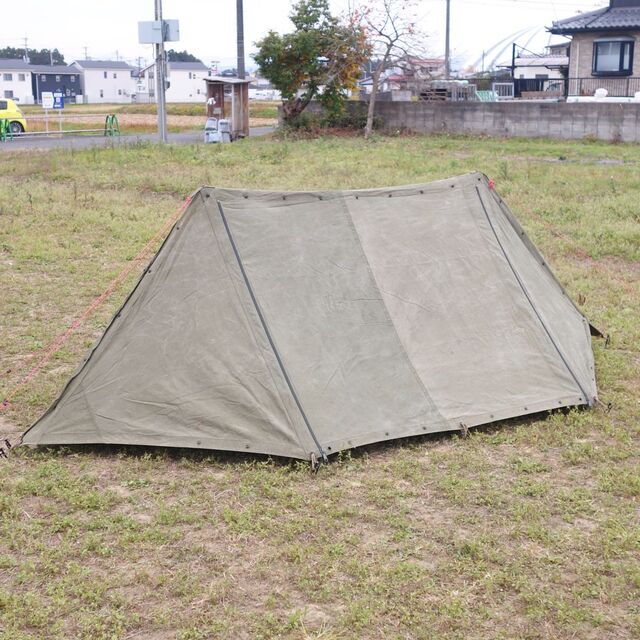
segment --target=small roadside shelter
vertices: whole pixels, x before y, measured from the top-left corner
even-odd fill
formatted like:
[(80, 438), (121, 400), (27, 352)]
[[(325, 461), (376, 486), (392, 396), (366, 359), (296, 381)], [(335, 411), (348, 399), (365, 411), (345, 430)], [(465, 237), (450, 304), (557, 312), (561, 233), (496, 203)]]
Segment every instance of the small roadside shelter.
[(226, 118), (231, 120), (232, 134), (233, 138), (249, 136), (249, 101), (248, 88), (250, 80), (231, 77), (214, 76), (205, 78), (207, 90), (207, 117), (214, 117), (219, 119)]

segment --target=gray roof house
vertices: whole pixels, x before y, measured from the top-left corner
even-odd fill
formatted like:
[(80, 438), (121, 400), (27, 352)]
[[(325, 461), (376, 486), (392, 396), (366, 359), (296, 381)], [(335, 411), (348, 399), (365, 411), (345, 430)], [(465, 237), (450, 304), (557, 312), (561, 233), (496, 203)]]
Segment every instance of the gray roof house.
[(76, 60), (71, 64), (82, 72), (82, 89), (84, 102), (93, 103), (123, 103), (130, 102), (135, 99), (135, 80), (132, 74), (135, 68), (123, 61), (99, 60)]
[(593, 96), (597, 89), (606, 89), (609, 97), (632, 97), (640, 91), (640, 0), (610, 0), (609, 6), (554, 22), (548, 30), (552, 33), (570, 37), (569, 71), (568, 96)]
[(66, 103), (75, 102), (78, 95), (82, 95), (82, 73), (75, 67), (71, 65), (30, 65), (30, 69), (32, 73), (32, 90), (36, 103), (41, 103), (43, 92), (63, 93)]
[(13, 99), (20, 104), (33, 104), (33, 98), (31, 80), (31, 66), (22, 59), (0, 59), (0, 99), (5, 98)]
[[(211, 69), (202, 62), (171, 62), (167, 63), (167, 73), (168, 87), (166, 91), (166, 98), (167, 102), (179, 103), (184, 102), (206, 102), (206, 90), (203, 84), (204, 79), (211, 77)], [(155, 71), (155, 63), (140, 71), (137, 86), (137, 99), (142, 102), (147, 101), (155, 101), (155, 87), (154, 83)]]

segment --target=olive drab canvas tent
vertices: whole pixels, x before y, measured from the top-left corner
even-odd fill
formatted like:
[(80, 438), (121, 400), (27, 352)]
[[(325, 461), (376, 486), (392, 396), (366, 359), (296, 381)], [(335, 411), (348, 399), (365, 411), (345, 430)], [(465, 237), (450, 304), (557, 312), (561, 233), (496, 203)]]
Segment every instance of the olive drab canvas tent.
[(596, 391), (589, 323), (575, 307), (525, 233), (483, 175), (473, 174), (427, 184), (355, 191), (277, 192), (206, 188), (199, 190), (102, 336), (51, 408), (22, 436), (25, 444), (119, 443), (245, 451), (299, 458), (323, 456), (354, 446), (412, 435), (461, 429), (554, 408), (594, 403)]

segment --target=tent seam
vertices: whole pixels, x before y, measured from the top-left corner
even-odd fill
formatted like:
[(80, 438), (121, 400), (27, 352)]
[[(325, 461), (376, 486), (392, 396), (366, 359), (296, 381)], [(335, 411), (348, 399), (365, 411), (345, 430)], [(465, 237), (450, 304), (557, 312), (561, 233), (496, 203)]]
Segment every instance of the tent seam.
[(543, 328), (547, 336), (560, 357), (563, 363), (580, 390), (585, 400), (590, 406), (592, 402), (589, 395), (583, 387), (555, 340), (546, 324), (535, 305), (528, 291), (516, 270), (501, 241), (492, 222), (478, 187), (476, 185), (475, 190), (483, 211), (498, 245), (512, 272), (517, 282)]
[(221, 202), (216, 199), (220, 216), (223, 222), (229, 240), (246, 286), (252, 300), (253, 304), (283, 375), (286, 383), (299, 410), (304, 422), (307, 427), (312, 438), (316, 445), (321, 456), (326, 459), (326, 454), (323, 448), (315, 434), (289, 376), (287, 372), (276, 345), (270, 332), (265, 318), (260, 308), (256, 297), (247, 274), (227, 220)]
[[(250, 317), (246, 309), (239, 291), (229, 270), (229, 266), (225, 258), (223, 249), (211, 219), (211, 213), (209, 210), (209, 203), (203, 199), (203, 204), (208, 213), (207, 218), (214, 239), (223, 258), (223, 261), (232, 286), (237, 295), (242, 312), (249, 328), (249, 333), (272, 382), (282, 405), (283, 410), (291, 425), (296, 436), (301, 451), (307, 450), (297, 434), (296, 422), (290, 412), (284, 397), (280, 389), (280, 385), (273, 374), (272, 365), (264, 358), (263, 349), (259, 343), (254, 330), (255, 319)], [(218, 199), (214, 196), (215, 201), (219, 205)]]
[(427, 402), (443, 423), (449, 427), (450, 421), (443, 416), (430, 394), (426, 386), (417, 371), (399, 335), (383, 296), (379, 285), (376, 279), (367, 256), (359, 234), (346, 204), (345, 198), (343, 193), (343, 197), (339, 200), (348, 225), (352, 230), (353, 234), (362, 256), (372, 283), (379, 297), (382, 307), (392, 329), (397, 343), (402, 351), (406, 360), (415, 379), (419, 386), (423, 391)]

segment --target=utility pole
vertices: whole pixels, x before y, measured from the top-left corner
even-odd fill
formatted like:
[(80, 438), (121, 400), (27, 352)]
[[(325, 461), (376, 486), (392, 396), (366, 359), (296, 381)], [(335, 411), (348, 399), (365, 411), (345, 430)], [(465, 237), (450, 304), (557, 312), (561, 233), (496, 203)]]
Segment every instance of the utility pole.
[(30, 61), (28, 53), (28, 39), (25, 35), (24, 40), (24, 60), (28, 65)]
[(446, 20), (445, 43), (445, 79), (450, 79), (451, 66), (450, 63), (450, 0), (446, 0)]
[(237, 10), (237, 77), (241, 79), (245, 79), (245, 67), (244, 44), (243, 6), (243, 0), (236, 0)]
[[(158, 126), (159, 140), (162, 144), (167, 142), (167, 131), (166, 112), (165, 91), (166, 87), (165, 80), (166, 73), (165, 68), (164, 37), (164, 25), (163, 28), (163, 34), (160, 42), (155, 44), (155, 59), (157, 118)], [(155, 4), (155, 20), (162, 23), (162, 0), (154, 0)]]
[(85, 60), (89, 60), (88, 51), (88, 47), (86, 45), (82, 48), (84, 48), (84, 58)]

